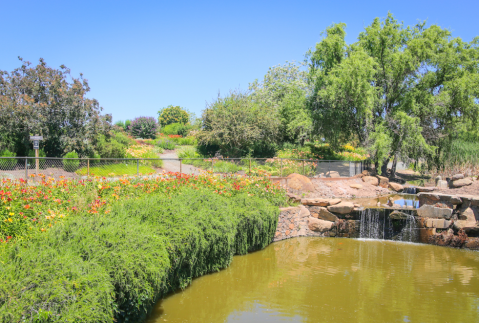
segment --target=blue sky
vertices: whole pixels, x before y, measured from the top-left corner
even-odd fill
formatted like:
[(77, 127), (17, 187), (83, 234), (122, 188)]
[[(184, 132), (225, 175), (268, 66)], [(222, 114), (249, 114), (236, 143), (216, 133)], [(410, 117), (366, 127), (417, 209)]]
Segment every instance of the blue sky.
[(269, 67), (293, 60), (301, 61), (306, 51), (320, 41), (322, 31), (332, 23), (343, 22), (347, 24), (347, 43), (353, 43), (360, 32), (376, 17), (385, 17), (390, 10), (399, 21), (411, 26), (420, 19), (450, 29), (454, 36), (469, 41), (479, 34), (478, 1), (361, 1), (110, 1), (0, 1), (0, 14), (3, 30), (0, 45), (0, 70), (11, 71), (20, 65), (17, 56), (36, 64), (41, 56), (49, 66), (57, 68), (62, 64), (70, 68), (75, 78), (82, 72), (92, 88), (89, 96), (98, 100), (106, 113), (112, 113), (114, 121), (129, 119), (139, 116), (156, 116), (158, 110), (170, 104), (183, 106), (199, 116), (207, 103), (212, 101), (219, 93), (225, 94), (232, 89), (247, 89), (249, 83), (264, 76)]

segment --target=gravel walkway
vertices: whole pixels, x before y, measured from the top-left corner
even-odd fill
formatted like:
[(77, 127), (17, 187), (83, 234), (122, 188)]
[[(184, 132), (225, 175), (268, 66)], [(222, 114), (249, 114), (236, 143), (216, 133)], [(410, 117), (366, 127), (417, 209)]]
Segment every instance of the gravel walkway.
[[(170, 159), (178, 159), (178, 157), (175, 151), (169, 151), (167, 152), (158, 156), (163, 159), (163, 165), (162, 169), (163, 169), (168, 172), (180, 172), (180, 164), (179, 160), (167, 160)], [(202, 170), (190, 165), (188, 165), (182, 164), (181, 168), (181, 172), (185, 174), (193, 175), (197, 175), (200, 174)]]

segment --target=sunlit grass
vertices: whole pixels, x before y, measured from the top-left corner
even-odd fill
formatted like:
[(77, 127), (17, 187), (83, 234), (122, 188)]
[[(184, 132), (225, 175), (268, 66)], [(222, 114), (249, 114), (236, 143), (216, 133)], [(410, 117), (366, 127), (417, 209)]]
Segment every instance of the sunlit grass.
[[(90, 167), (90, 176), (97, 176), (110, 177), (126, 175), (137, 175), (137, 171), (138, 172), (136, 163), (132, 164), (114, 164), (102, 166), (98, 166)], [(139, 165), (139, 173), (143, 174), (154, 173), (157, 171), (153, 168), (145, 165)], [(77, 174), (82, 175), (87, 175), (88, 169), (85, 167), (76, 171)]]

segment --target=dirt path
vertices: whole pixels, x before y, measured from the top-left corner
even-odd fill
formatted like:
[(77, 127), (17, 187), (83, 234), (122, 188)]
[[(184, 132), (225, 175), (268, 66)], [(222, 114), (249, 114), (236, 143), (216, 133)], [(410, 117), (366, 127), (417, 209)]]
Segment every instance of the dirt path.
[[(162, 169), (163, 169), (168, 172), (180, 172), (180, 163), (177, 156), (176, 151), (169, 151), (167, 152), (159, 155), (159, 157), (163, 159), (163, 165)], [(181, 172), (185, 174), (193, 175), (197, 175), (201, 173), (201, 170), (193, 166), (189, 165), (182, 164), (181, 167)], [(170, 160), (167, 159), (172, 159)]]

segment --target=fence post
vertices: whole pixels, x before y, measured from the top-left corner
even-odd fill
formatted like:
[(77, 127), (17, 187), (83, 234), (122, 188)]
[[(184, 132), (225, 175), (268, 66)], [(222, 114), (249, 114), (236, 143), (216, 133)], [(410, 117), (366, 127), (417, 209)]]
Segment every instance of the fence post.
[(283, 177), (283, 158), (281, 158), (280, 161), (280, 177)]
[(180, 165), (180, 176), (182, 172), (182, 159), (181, 158), (179, 159)]
[(25, 158), (25, 178), (27, 184), (28, 182), (28, 158)]
[(90, 160), (88, 157), (87, 162), (87, 179), (90, 175)]
[(139, 174), (139, 159), (137, 159), (137, 177)]

